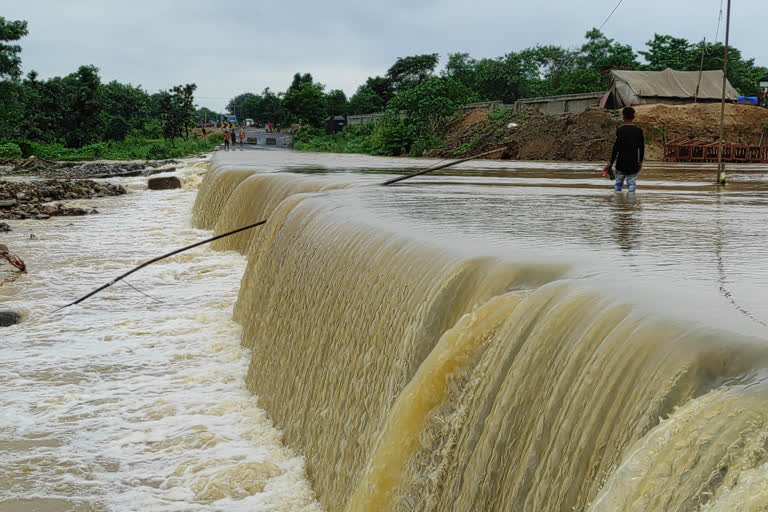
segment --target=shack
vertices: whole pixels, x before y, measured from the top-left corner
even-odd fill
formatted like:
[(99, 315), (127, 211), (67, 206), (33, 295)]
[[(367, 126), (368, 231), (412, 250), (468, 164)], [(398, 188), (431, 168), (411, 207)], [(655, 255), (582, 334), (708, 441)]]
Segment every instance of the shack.
[[(643, 104), (686, 104), (696, 102), (721, 102), (722, 94), (723, 74), (722, 70), (704, 71), (676, 71), (668, 68), (663, 71), (632, 71), (614, 70), (610, 71), (611, 83), (610, 88), (603, 102), (603, 106), (610, 108), (621, 108), (628, 106)], [(726, 101), (736, 102), (738, 98), (738, 92), (726, 81)]]

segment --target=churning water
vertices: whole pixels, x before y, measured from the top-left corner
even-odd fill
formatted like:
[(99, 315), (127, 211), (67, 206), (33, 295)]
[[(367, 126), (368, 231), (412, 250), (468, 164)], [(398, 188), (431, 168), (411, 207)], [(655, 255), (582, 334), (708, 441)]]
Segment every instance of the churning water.
[[(314, 492), (325, 510), (521, 511), (710, 510), (768, 510), (768, 322), (766, 241), (766, 172), (742, 167), (724, 192), (713, 189), (711, 173), (697, 167), (652, 167), (643, 171), (637, 195), (615, 194), (593, 166), (583, 164), (476, 162), (437, 176), (426, 176), (389, 188), (375, 185), (396, 168), (422, 167), (423, 161), (282, 152), (220, 153), (194, 196), (203, 165), (185, 170), (186, 190), (152, 193), (135, 183), (129, 196), (103, 200), (101, 217), (18, 224), (8, 240), (33, 270), (0, 298), (26, 310), (26, 323), (3, 331), (0, 365), (0, 462), (9, 476), (0, 486), (0, 507), (96, 510), (315, 510)], [(124, 286), (115, 287), (77, 308), (48, 316), (47, 311), (149, 257), (192, 241), (266, 218), (267, 225), (153, 266), (129, 281), (161, 303)]]

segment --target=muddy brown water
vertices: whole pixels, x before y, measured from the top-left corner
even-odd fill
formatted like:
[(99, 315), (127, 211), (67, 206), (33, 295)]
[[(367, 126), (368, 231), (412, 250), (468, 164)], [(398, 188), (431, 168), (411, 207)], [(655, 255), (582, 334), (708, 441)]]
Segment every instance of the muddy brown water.
[[(714, 172), (703, 166), (651, 164), (642, 172), (636, 194), (614, 193), (594, 163), (474, 162), (387, 188), (375, 185), (397, 172), (419, 169), (431, 161), (358, 156), (256, 151), (218, 155), (214, 172), (201, 184), (207, 165), (193, 161), (177, 172), (186, 184), (182, 190), (149, 192), (141, 178), (121, 178), (129, 195), (86, 202), (102, 211), (99, 216), (16, 222), (2, 240), (27, 261), (31, 274), (0, 290), (0, 307), (21, 310), (25, 323), (0, 332), (0, 463), (6, 476), (0, 488), (0, 510), (510, 510), (735, 509), (760, 510), (768, 480), (761, 443), (768, 422), (766, 322), (768, 169), (750, 165), (732, 169), (726, 189), (712, 186)], [(79, 307), (49, 316), (48, 312), (146, 259), (269, 213), (266, 229), (148, 267), (128, 281), (161, 303), (119, 284)]]

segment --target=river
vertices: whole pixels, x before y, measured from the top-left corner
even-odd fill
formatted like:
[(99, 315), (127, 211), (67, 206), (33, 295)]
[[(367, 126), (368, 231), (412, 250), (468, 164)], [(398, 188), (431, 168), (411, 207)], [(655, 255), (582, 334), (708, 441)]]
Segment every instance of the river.
[[(430, 161), (272, 151), (219, 152), (212, 170), (193, 159), (181, 171), (183, 190), (150, 192), (139, 177), (121, 180), (131, 194), (89, 202), (103, 212), (98, 216), (17, 222), (2, 240), (27, 261), (30, 275), (0, 289), (0, 306), (23, 311), (24, 323), (0, 332), (0, 462), (7, 476), (0, 484), (0, 510), (321, 510), (505, 510), (766, 510), (768, 491), (768, 341), (768, 261), (764, 257), (768, 172), (758, 167), (740, 166), (722, 191), (711, 186), (712, 172), (699, 166), (652, 164), (642, 172), (637, 194), (614, 193), (593, 164), (538, 162), (474, 162), (387, 188), (376, 185), (394, 173), (424, 167)], [(51, 314), (54, 309), (147, 258), (220, 232), (269, 217), (267, 225), (156, 264), (128, 279), (132, 286), (116, 285), (78, 307)]]

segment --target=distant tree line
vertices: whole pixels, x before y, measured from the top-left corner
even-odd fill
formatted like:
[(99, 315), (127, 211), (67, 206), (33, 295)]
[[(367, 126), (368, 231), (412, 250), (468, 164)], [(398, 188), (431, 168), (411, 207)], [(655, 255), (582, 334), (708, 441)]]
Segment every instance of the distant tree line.
[[(266, 88), (261, 94), (248, 93), (232, 98), (227, 107), (228, 111), (237, 115), (239, 119), (251, 118), (257, 123), (296, 123), (320, 126), (326, 116), (384, 112), (397, 95), (416, 88), (427, 80), (436, 79), (445, 81), (445, 90), (455, 94), (457, 85), (461, 85), (469, 98), (480, 101), (499, 100), (510, 104), (520, 98), (601, 91), (609, 87), (609, 71), (613, 69), (628, 70), (662, 70), (668, 67), (676, 70), (698, 71), (703, 59), (703, 70), (715, 70), (723, 68), (724, 48), (722, 43), (693, 43), (683, 38), (657, 34), (646, 43), (647, 49), (640, 51), (607, 37), (595, 28), (586, 33), (584, 42), (578, 49), (551, 45), (539, 45), (493, 58), (474, 59), (467, 53), (449, 53), (444, 69), (437, 73), (438, 54), (415, 55), (398, 59), (383, 76), (369, 77), (348, 100), (341, 90), (324, 91), (324, 85), (314, 82), (311, 75), (297, 73), (287, 91), (277, 94)], [(768, 68), (756, 65), (754, 59), (744, 59), (740, 50), (730, 47), (728, 77), (732, 85), (743, 95), (759, 95), (759, 79), (768, 75)]]
[(81, 66), (75, 72), (63, 77), (54, 77), (43, 81), (34, 70), (22, 77), (21, 70), (20, 46), (14, 43), (27, 35), (27, 23), (23, 21), (9, 21), (0, 16), (0, 138), (0, 144), (16, 144), (23, 150), (32, 144), (61, 144), (68, 148), (78, 148), (95, 143), (124, 140), (129, 134), (146, 139), (165, 139), (172, 143), (177, 138), (189, 139), (189, 126), (194, 126), (197, 115), (194, 106), (195, 84), (178, 85), (166, 91), (150, 94), (139, 86), (113, 81), (105, 84), (101, 81), (98, 68), (91, 66)]

